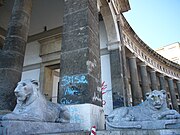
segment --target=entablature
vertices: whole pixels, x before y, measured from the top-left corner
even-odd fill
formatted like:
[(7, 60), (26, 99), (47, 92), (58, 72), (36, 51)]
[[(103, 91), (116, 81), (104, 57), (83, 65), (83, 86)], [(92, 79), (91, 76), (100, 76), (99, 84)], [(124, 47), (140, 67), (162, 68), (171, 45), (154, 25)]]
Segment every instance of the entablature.
[(112, 2), (112, 4), (116, 12), (116, 14), (121, 14), (119, 13), (125, 12), (129, 10), (130, 10), (130, 8), (129, 1), (127, 0), (107, 0), (108, 2)]

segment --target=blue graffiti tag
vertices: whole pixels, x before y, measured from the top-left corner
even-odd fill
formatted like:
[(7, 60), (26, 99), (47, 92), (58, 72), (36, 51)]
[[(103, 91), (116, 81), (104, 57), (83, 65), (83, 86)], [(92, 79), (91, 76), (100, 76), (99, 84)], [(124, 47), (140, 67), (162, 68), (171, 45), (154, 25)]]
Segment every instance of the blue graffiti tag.
[(60, 102), (60, 103), (65, 105), (66, 104), (78, 104), (79, 102), (80, 101), (75, 101), (64, 98), (62, 98)]
[(76, 96), (82, 95), (83, 91), (81, 91), (78, 87), (74, 86), (67, 86), (65, 90), (64, 95), (78, 95)]
[(78, 75), (76, 76), (65, 76), (63, 77), (61, 82), (61, 86), (65, 86), (71, 84), (87, 84), (88, 82), (85, 76), (83, 75)]

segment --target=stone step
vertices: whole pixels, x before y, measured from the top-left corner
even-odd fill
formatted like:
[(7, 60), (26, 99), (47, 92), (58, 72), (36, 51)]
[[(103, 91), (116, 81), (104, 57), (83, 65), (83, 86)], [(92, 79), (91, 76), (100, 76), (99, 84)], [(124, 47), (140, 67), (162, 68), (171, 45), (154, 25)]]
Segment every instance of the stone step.
[[(168, 129), (154, 130), (150, 130), (134, 129), (118, 129), (120, 130), (110, 131), (105, 130), (101, 131), (96, 131), (96, 135), (180, 135), (180, 129)], [(60, 133), (52, 134), (48, 133), (46, 134), (40, 134), (43, 135), (90, 135), (90, 132), (86, 131), (79, 131), (81, 132), (67, 133)]]
[(75, 132), (71, 133), (73, 132), (69, 133), (56, 133), (50, 134), (52, 133), (42, 134), (39, 135), (90, 135), (90, 132), (86, 131), (78, 131), (80, 132)]

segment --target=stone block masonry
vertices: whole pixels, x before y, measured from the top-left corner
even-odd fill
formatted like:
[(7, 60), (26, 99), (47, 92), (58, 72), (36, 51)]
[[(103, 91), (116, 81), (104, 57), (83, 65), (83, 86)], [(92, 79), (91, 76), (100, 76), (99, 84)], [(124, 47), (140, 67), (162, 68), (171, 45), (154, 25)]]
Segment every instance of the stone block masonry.
[(100, 76), (101, 76), (100, 71), (100, 55), (99, 32), (98, 21), (97, 0), (68, 0), (64, 2), (64, 20), (62, 42), (61, 56), (60, 65), (60, 77), (58, 102), (65, 104), (76, 104), (91, 103), (100, 106), (102, 105)]
[(32, 6), (32, 1), (30, 0), (15, 0), (10, 20), (8, 24), (7, 36), (6, 36), (2, 50), (0, 50), (0, 110), (11, 110), (15, 107), (15, 102), (14, 89), (18, 81), (20, 81), (22, 72), (25, 51), (27, 39), (29, 28), (30, 19)]

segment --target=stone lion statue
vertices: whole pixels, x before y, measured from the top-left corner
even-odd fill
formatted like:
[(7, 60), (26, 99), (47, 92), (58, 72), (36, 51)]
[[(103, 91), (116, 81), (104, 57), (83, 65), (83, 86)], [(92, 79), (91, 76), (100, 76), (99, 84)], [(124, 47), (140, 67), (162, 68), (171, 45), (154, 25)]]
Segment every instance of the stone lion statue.
[(70, 115), (67, 108), (65, 106), (47, 101), (46, 100), (43, 95), (42, 95), (38, 89), (39, 88), (39, 84), (36, 80), (32, 80), (28, 79), (29, 80), (23, 80), (18, 83), (17, 86), (14, 91), (15, 95), (17, 98), (17, 103), (12, 113), (7, 114), (2, 117), (2, 120), (14, 120), (33, 121), (51, 122), (68, 123), (70, 120)]
[(151, 92), (146, 94), (146, 100), (142, 103), (140, 105), (129, 107), (121, 107), (113, 110), (108, 116), (106, 120), (107, 125), (110, 125), (112, 128), (114, 124), (115, 125), (121, 124), (122, 122), (139, 121), (146, 121), (161, 120), (178, 119), (180, 118), (180, 114), (175, 110), (169, 110), (171, 109), (167, 108), (166, 97), (166, 91), (164, 90), (159, 90), (161, 91), (155, 90)]

